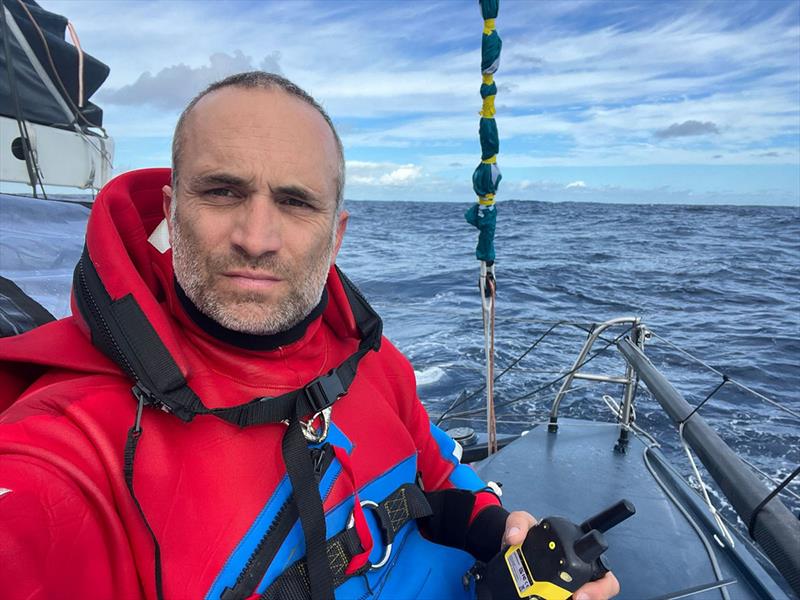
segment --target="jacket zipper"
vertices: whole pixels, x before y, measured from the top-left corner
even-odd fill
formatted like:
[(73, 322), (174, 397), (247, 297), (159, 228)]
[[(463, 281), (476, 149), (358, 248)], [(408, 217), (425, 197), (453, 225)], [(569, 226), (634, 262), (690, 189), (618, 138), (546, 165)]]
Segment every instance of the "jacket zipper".
[(111, 344), (116, 355), (121, 361), (115, 360), (116, 363), (122, 362), (128, 374), (133, 375), (135, 380), (135, 373), (125, 355), (122, 351), (111, 332), (111, 330), (100, 309), (89, 287), (85, 271), (84, 259), (88, 257), (86, 253), (78, 263), (80, 275), (80, 289), (82, 297), (86, 301), (93, 318), (102, 328), (106, 342)]

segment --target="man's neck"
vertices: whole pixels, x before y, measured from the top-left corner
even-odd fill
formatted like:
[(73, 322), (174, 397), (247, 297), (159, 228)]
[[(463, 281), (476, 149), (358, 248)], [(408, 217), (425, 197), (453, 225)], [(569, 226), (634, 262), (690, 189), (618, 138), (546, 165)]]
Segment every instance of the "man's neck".
[(195, 304), (190, 300), (175, 278), (173, 280), (176, 293), (182, 307), (194, 323), (209, 335), (223, 342), (246, 350), (265, 351), (274, 350), (280, 347), (289, 345), (299, 340), (304, 336), (309, 325), (321, 315), (327, 306), (328, 300), (327, 290), (323, 289), (322, 297), (318, 305), (301, 321), (286, 331), (270, 334), (262, 335), (239, 332), (226, 328), (199, 310)]

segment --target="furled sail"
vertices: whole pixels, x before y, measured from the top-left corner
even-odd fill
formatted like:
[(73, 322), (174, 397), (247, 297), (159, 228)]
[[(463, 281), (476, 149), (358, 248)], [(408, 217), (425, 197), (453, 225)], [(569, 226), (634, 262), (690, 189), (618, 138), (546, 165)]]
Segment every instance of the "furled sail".
[(494, 268), (495, 256), (494, 240), (497, 214), (495, 198), (501, 175), (497, 162), (499, 150), (499, 137), (495, 117), (495, 97), (498, 90), (493, 78), (499, 66), (502, 43), (495, 26), (499, 8), (499, 0), (479, 0), (484, 23), (481, 48), (482, 52), (481, 70), (482, 78), (480, 93), (483, 100), (480, 113), (479, 134), (481, 149), (481, 161), (472, 175), (473, 188), (477, 196), (477, 203), (471, 206), (465, 213), (466, 220), (480, 231), (475, 257), (481, 262), (479, 285), (481, 295), (486, 363), (486, 397), (488, 444), (490, 454), (497, 450), (493, 394), (494, 372), (494, 334), (496, 281)]
[[(46, 11), (33, 0), (2, 0), (5, 18), (0, 32), (3, 42), (0, 52), (0, 115), (55, 127), (73, 129), (73, 122), (82, 127), (101, 127), (103, 118), (103, 110), (88, 100), (109, 76), (110, 67), (65, 40), (69, 24), (68, 18)], [(21, 114), (16, 115), (14, 94), (18, 97)]]
[[(36, 196), (38, 186), (44, 195), (44, 185), (52, 185), (98, 189), (110, 179), (112, 172), (113, 142), (102, 129), (103, 111), (89, 100), (109, 76), (109, 67), (83, 51), (75, 29), (67, 18), (43, 9), (33, 0), (0, 0), (0, 181), (28, 183)], [(65, 37), (68, 31), (71, 43)]]
[(499, 0), (481, 0), (480, 4), (484, 21), (482, 41), (482, 59), (481, 63), (482, 81), (480, 92), (483, 102), (479, 127), (479, 135), (481, 147), (481, 161), (474, 171), (472, 179), (474, 190), (478, 197), (477, 202), (465, 214), (467, 221), (480, 230), (476, 253), (477, 260), (492, 263), (495, 259), (494, 239), (497, 213), (495, 205), (495, 196), (502, 177), (497, 162), (497, 156), (499, 152), (499, 138), (495, 115), (495, 98), (497, 91), (494, 75), (499, 66), (502, 42), (495, 28), (495, 20), (498, 14)]

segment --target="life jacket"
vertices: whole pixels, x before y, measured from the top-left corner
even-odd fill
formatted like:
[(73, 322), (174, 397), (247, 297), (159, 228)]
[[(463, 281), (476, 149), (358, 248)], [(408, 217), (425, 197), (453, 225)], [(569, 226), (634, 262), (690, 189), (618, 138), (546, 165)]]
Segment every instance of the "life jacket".
[[(338, 271), (332, 270), (326, 287), (330, 305), (301, 341), (280, 353), (287, 369), (274, 372), (268, 391), (248, 393), (248, 381), (229, 382), (228, 393), (220, 383), (226, 376), (196, 355), (214, 344), (194, 333), (200, 351), (184, 340), (189, 323), (176, 322), (169, 253), (147, 242), (162, 221), (160, 188), (169, 181), (169, 170), (156, 169), (126, 174), (112, 181), (98, 198), (87, 229), (86, 253), (77, 267), (73, 295), (73, 316), (0, 341), (0, 406), (11, 406), (0, 418), (0, 455), (19, 454), (26, 424), (40, 425), (46, 415), (42, 436), (31, 441), (47, 447), (36, 459), (51, 467), (74, 458), (80, 480), (119, 512), (100, 511), (119, 563), (127, 559), (136, 566), (118, 576), (137, 588), (122, 597), (166, 597), (203, 594), (206, 598), (309, 597), (306, 538), (292, 506), (292, 478), (282, 473), (291, 460), (279, 450), (285, 428), (275, 414), (258, 422), (279, 397), (305, 402), (288, 420), (333, 409), (329, 422), (323, 415), (309, 426), (314, 491), (322, 502), (328, 540), (319, 540), (334, 572), (335, 597), (469, 597), (473, 592), (462, 585), (462, 576), (475, 561), (468, 553), (423, 538), (415, 519), (430, 515), (419, 499), (417, 481), (421, 481), (441, 514), (449, 507), (466, 514), (461, 529), (474, 518), (478, 504), (493, 504), (488, 494), (473, 495), (486, 487), (469, 468), (457, 463), (455, 443), (429, 422), (415, 395), (411, 365), (381, 335), (358, 291)], [(66, 420), (75, 419), (87, 439), (74, 444), (75, 452), (64, 452)], [(432, 521), (433, 538), (449, 543), (465, 535)], [(263, 380), (263, 361), (257, 357), (237, 375)], [(180, 548), (188, 540), (203, 551), (204, 572), (193, 578), (199, 556)], [(164, 490), (171, 489), (184, 519), (164, 510)], [(222, 457), (206, 452), (202, 440), (219, 440)], [(241, 496), (241, 511), (233, 511), (226, 489)], [(256, 477), (252, 463), (266, 459), (264, 477)], [(393, 523), (390, 515), (404, 502), (405, 518)], [(465, 494), (434, 495), (455, 488), (466, 490), (472, 500), (463, 500)], [(220, 495), (217, 507), (191, 504)], [(107, 407), (93, 389), (108, 387)], [(206, 537), (192, 529), (195, 518), (208, 530)], [(330, 429), (324, 440), (313, 438), (325, 424)], [(325, 347), (324, 360), (312, 346), (321, 341)], [(208, 481), (208, 471), (219, 470), (219, 481)], [(241, 481), (225, 472), (240, 470)], [(208, 535), (219, 541), (209, 547)]]

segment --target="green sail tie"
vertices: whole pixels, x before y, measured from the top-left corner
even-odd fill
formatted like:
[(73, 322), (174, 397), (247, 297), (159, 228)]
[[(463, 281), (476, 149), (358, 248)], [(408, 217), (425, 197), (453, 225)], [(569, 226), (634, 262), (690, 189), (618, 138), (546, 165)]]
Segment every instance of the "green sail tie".
[(482, 54), (481, 67), (483, 81), (480, 90), (483, 103), (479, 125), (479, 136), (481, 147), (481, 162), (476, 168), (472, 177), (473, 189), (478, 197), (478, 202), (469, 208), (465, 214), (466, 221), (480, 230), (476, 253), (476, 258), (481, 261), (494, 262), (495, 258), (494, 238), (496, 226), (497, 210), (494, 204), (495, 196), (502, 177), (496, 159), (499, 152), (499, 136), (495, 119), (495, 98), (498, 90), (493, 77), (499, 66), (502, 41), (495, 29), (495, 20), (498, 14), (499, 0), (480, 0), (484, 25), (481, 50)]

